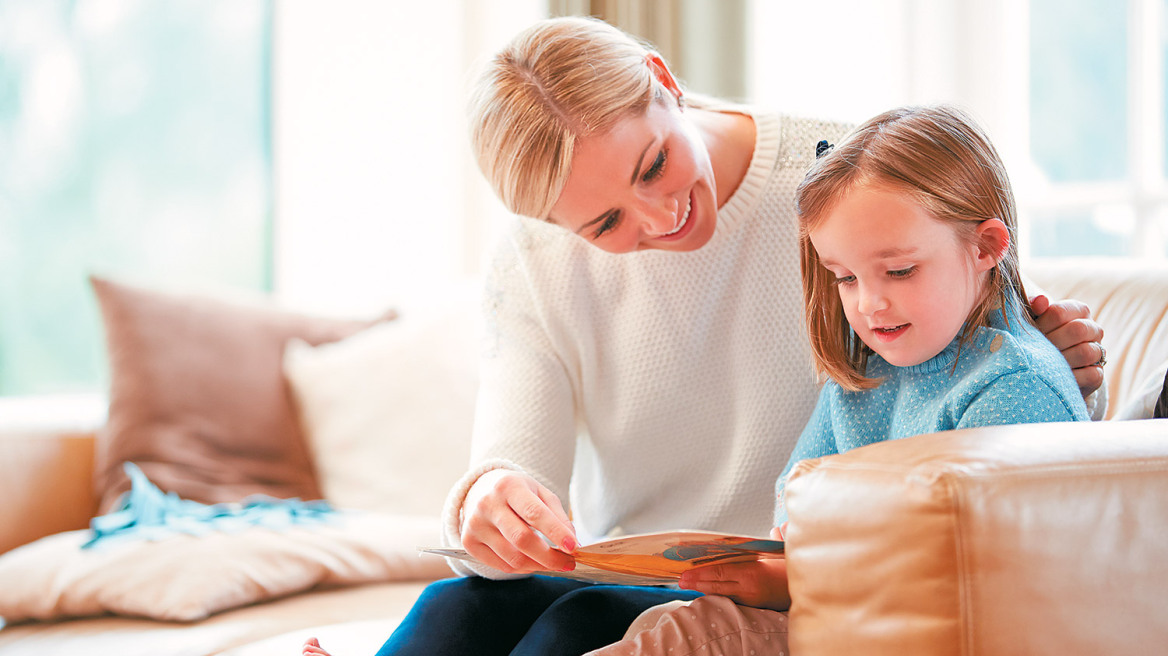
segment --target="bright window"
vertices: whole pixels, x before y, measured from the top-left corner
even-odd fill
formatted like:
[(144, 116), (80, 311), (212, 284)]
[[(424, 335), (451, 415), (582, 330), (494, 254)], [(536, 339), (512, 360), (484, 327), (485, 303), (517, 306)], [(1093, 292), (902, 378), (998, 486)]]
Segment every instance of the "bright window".
[(1132, 256), (1163, 259), (1168, 252), (1166, 236), (1168, 201), (1165, 184), (1165, 67), (1166, 49), (1165, 0), (1031, 0), (1029, 20), (1029, 124), (1031, 161), (1038, 173), (1023, 205), (1030, 222), (1030, 253), (1037, 256), (1095, 255), (1100, 256)]
[[(107, 377), (101, 321), (85, 276), (94, 271), (156, 288), (215, 293), (224, 289), (271, 292), (277, 301), (301, 311), (359, 317), (420, 303), (479, 273), (484, 252), (506, 215), (471, 159), (463, 110), (471, 74), (505, 40), (547, 12), (546, 0), (438, 0), (412, 3), (359, 0), (275, 3), (270, 0), (0, 0), (0, 393), (38, 417), (46, 407), (28, 395), (92, 395), (105, 391)], [(86, 397), (85, 409), (102, 400)]]
[(1168, 0), (823, 0), (809, 4), (751, 0), (749, 29), (752, 100), (785, 111), (858, 122), (895, 105), (943, 102), (964, 106), (986, 127), (1006, 162), (1019, 202), (1023, 257), (1101, 256), (1164, 259), (1168, 256), (1168, 191), (1164, 163), (1168, 155), (1168, 83)]
[(269, 0), (172, 0), (140, 3), (111, 0), (0, 0), (0, 396), (103, 391), (106, 363), (100, 319), (85, 277), (92, 272), (150, 284), (266, 290), (271, 288), (271, 191), (268, 94), (271, 6)]

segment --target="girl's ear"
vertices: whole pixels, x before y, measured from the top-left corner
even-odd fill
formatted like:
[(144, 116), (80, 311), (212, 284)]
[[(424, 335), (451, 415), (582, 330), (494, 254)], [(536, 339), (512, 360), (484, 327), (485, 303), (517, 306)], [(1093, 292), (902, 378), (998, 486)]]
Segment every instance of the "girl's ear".
[(997, 266), (1006, 253), (1010, 243), (1010, 236), (1009, 231), (1003, 221), (997, 218), (983, 220), (976, 229), (978, 244), (978, 251), (975, 260), (977, 271), (987, 271)]
[(676, 99), (680, 100), (683, 94), (681, 88), (662, 57), (655, 53), (650, 53), (646, 55), (646, 62), (656, 78)]

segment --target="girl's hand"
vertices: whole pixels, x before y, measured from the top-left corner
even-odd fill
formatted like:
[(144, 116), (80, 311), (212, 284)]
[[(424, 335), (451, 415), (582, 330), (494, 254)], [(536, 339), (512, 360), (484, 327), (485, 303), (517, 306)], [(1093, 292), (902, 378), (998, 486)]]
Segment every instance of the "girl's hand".
[(696, 568), (683, 573), (679, 581), (679, 588), (693, 590), (708, 594), (725, 596), (740, 604), (760, 608), (782, 611), (789, 609), (790, 601), (785, 558), (774, 558), (750, 562), (722, 564)]
[[(481, 476), (470, 489), (463, 506), (462, 535), (463, 548), (484, 564), (507, 573), (528, 573), (538, 571), (569, 571), (575, 568), (575, 560), (565, 553), (574, 551), (577, 546), (575, 531), (558, 498), (528, 474), (505, 469), (496, 469)], [(546, 536), (562, 551), (552, 548), (542, 536)]]
[(1061, 352), (1071, 367), (1083, 397), (1087, 397), (1101, 387), (1104, 381), (1102, 362), (1104, 353), (1102, 349), (1103, 328), (1091, 318), (1089, 309), (1085, 304), (1069, 299), (1052, 304), (1047, 296), (1040, 294), (1031, 299), (1030, 304), (1037, 326)]

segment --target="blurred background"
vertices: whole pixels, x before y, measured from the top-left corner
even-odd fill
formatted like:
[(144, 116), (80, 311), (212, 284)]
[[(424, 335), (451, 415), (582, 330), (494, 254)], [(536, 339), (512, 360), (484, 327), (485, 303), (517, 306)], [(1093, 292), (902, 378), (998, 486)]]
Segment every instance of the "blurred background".
[(329, 0), (0, 0), (0, 397), (73, 396), (99, 404), (107, 382), (101, 322), (85, 277), (91, 272), (163, 288), (242, 291), (270, 295), (305, 313), (365, 316), (431, 296), (480, 274), (486, 250), (504, 214), (471, 161), (464, 115), (466, 91), (478, 64), (517, 31), (545, 15), (594, 14), (655, 43), (690, 89), (796, 113), (857, 122), (897, 104), (946, 101), (962, 105), (985, 124), (1005, 158), (1021, 205), (1023, 257), (1165, 258), (1168, 253), (1168, 189), (1165, 184), (1168, 0)]

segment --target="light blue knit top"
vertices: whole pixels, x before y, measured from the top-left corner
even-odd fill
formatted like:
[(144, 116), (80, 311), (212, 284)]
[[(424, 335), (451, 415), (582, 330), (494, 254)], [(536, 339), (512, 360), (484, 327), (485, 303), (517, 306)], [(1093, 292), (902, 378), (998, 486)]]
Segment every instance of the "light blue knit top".
[(1000, 310), (991, 317), (991, 326), (978, 329), (971, 342), (959, 348), (957, 339), (932, 359), (912, 367), (894, 367), (874, 353), (868, 360), (867, 376), (885, 380), (875, 389), (856, 392), (847, 391), (831, 380), (824, 385), (813, 413), (777, 483), (776, 526), (787, 520), (782, 494), (787, 475), (795, 464), (805, 459), (840, 453), (873, 443), (951, 429), (1008, 424), (1089, 420), (1086, 407), (1066, 360), (1043, 334), (1020, 317), (1015, 309), (1007, 327)]

